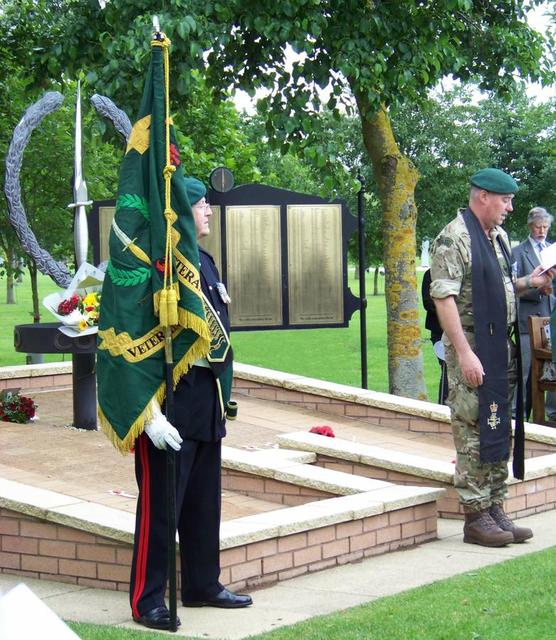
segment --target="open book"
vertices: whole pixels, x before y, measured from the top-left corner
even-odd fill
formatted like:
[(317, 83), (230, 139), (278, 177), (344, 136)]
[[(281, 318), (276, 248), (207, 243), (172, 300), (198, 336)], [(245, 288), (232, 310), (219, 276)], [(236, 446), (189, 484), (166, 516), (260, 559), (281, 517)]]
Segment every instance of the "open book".
[(543, 249), (540, 253), (540, 262), (543, 269), (541, 274), (556, 266), (556, 242)]

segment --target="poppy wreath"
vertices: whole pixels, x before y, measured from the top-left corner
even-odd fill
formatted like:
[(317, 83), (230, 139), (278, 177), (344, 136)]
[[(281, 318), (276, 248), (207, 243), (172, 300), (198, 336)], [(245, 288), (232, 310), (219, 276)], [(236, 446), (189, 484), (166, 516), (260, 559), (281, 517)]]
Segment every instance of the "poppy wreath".
[(0, 421), (19, 423), (26, 423), (35, 417), (37, 406), (31, 398), (22, 396), (16, 391), (6, 391), (0, 392)]

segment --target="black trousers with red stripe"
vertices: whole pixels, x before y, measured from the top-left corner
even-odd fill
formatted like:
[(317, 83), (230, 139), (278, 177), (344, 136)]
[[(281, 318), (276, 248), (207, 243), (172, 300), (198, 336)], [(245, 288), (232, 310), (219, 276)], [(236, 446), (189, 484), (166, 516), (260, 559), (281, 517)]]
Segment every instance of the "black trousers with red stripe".
[[(219, 557), (219, 537), (221, 502), (221, 441), (211, 442), (202, 442), (184, 439), (180, 451), (176, 453), (176, 517), (180, 547), (182, 600), (201, 600), (212, 597), (223, 589), (218, 580), (220, 572)], [(139, 489), (130, 590), (130, 599), (133, 615), (137, 617), (164, 603), (164, 598), (168, 573), (166, 465), (166, 452), (156, 449), (146, 434), (142, 433), (136, 441), (135, 456), (136, 477)]]

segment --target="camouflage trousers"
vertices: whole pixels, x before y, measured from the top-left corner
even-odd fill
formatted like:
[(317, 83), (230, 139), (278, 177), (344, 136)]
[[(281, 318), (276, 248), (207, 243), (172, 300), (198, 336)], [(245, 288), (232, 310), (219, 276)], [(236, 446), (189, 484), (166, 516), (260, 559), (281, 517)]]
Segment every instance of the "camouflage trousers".
[[(449, 392), (447, 403), (451, 410), (451, 420), (454, 443), (457, 452), (454, 482), (461, 503), (466, 511), (476, 511), (488, 508), (491, 504), (503, 502), (507, 492), (506, 485), (508, 474), (508, 460), (492, 463), (480, 463), (480, 431), (478, 423), (479, 407), (478, 390), (467, 385), (458, 364), (454, 348), (450, 345), (445, 348), (448, 374)], [(509, 407), (511, 411), (512, 399), (517, 379), (516, 347), (512, 340), (508, 340), (508, 357)], [(476, 345), (473, 333), (464, 332), (472, 348)]]

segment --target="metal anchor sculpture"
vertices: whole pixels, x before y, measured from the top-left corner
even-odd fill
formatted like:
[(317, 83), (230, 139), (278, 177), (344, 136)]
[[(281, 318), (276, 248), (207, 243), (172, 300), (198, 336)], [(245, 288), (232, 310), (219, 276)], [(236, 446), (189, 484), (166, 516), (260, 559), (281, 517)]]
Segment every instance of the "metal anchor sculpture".
[[(40, 272), (49, 276), (62, 288), (67, 288), (72, 280), (72, 275), (64, 264), (55, 260), (48, 251), (40, 247), (36, 237), (29, 225), (21, 197), (20, 175), (24, 151), (34, 129), (38, 127), (44, 118), (61, 107), (64, 97), (58, 92), (47, 92), (42, 98), (28, 108), (14, 130), (6, 158), (5, 185), (4, 189), (8, 206), (8, 218), (15, 230), (23, 249), (36, 263)], [(86, 259), (88, 242), (85, 206), (91, 203), (87, 198), (87, 191), (81, 168), (81, 127), (80, 88), (78, 87), (76, 107), (76, 134), (74, 177), (74, 202), (70, 207), (75, 208), (75, 217), (74, 238), (77, 267)], [(96, 94), (91, 97), (91, 103), (100, 115), (111, 120), (117, 131), (127, 140), (131, 131), (131, 123), (127, 115), (112, 102), (109, 98)]]
[[(36, 263), (39, 270), (53, 279), (57, 285), (65, 289), (70, 285), (73, 277), (66, 266), (56, 260), (40, 246), (35, 235), (29, 226), (21, 198), (20, 175), (24, 151), (32, 132), (41, 122), (45, 116), (57, 110), (63, 102), (63, 96), (56, 92), (49, 92), (27, 109), (14, 131), (6, 159), (5, 190), (8, 207), (8, 218), (15, 230), (24, 250)], [(96, 405), (96, 385), (95, 364), (96, 336), (89, 335), (72, 339), (60, 332), (56, 323), (34, 323), (30, 325), (18, 325), (14, 327), (14, 346), (17, 351), (32, 353), (72, 353), (73, 413), (73, 425), (79, 428), (96, 430), (97, 426)], [(85, 208), (88, 204), (86, 187), (81, 168), (81, 133), (80, 96), (78, 91), (76, 114), (76, 135), (74, 175), (74, 206), (76, 217), (74, 232), (76, 259), (78, 265), (86, 259), (88, 244), (88, 228)], [(107, 98), (95, 95), (92, 100), (94, 106), (101, 115), (109, 118), (120, 133), (128, 139), (131, 129), (131, 125), (125, 113), (119, 109)]]

